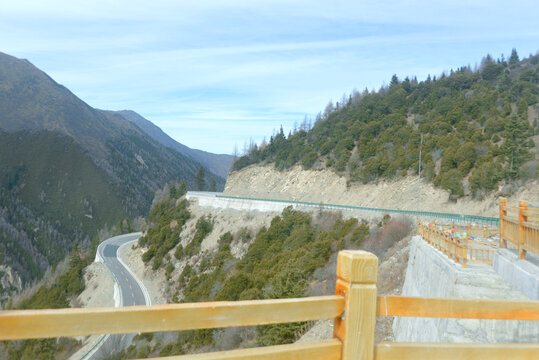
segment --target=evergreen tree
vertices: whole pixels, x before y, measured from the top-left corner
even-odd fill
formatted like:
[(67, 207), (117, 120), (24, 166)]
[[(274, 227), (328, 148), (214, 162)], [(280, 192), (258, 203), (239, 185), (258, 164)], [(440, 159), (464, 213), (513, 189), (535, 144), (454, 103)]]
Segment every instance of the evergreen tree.
[(187, 191), (187, 187), (184, 180), (182, 180), (182, 181), (178, 188), (178, 193), (179, 197), (183, 196)]
[(174, 183), (170, 188), (169, 194), (170, 192), (170, 198), (173, 199), (177, 199), (178, 197), (178, 191)]
[(178, 199), (182, 196), (187, 192), (187, 188), (184, 180), (182, 180), (181, 184), (177, 186), (175, 185), (177, 184), (173, 184), (170, 189), (170, 198), (173, 199)]
[(212, 177), (210, 185), (210, 189), (208, 189), (212, 192), (216, 192), (217, 191), (216, 186), (215, 178), (213, 177)]
[(512, 178), (516, 177), (518, 170), (523, 163), (527, 160), (529, 153), (526, 147), (525, 124), (520, 121), (517, 116), (513, 116), (509, 122), (505, 125), (505, 141), (503, 145), (503, 149), (508, 161), (509, 166), (508, 171), (508, 176)]
[(519, 61), (519, 57), (515, 48), (513, 48), (509, 59), (509, 66), (517, 64)]
[(196, 176), (195, 183), (196, 181), (197, 190), (200, 191), (204, 190), (206, 184), (205, 181), (205, 172), (203, 167), (201, 166), (200, 166)]
[(399, 80), (396, 74), (394, 74), (391, 79), (390, 83), (390, 87), (392, 87), (399, 84)]
[(82, 261), (81, 254), (78, 241), (75, 241), (72, 252), (71, 253), (69, 259), (69, 264), (70, 268), (76, 268)]

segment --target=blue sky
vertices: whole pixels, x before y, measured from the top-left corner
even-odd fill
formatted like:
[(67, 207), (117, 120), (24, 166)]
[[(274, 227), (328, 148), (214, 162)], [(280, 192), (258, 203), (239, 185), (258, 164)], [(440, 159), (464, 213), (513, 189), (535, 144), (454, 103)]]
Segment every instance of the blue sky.
[(96, 0), (85, 2), (63, 0), (35, 1), (19, 0), (1, 0), (0, 5), (0, 51), (29, 60), (93, 107), (112, 110), (132, 109), (152, 121), (178, 141), (191, 147), (219, 153), (231, 153), (236, 143), (240, 151), (249, 139), (259, 142), (281, 126), (287, 131), (307, 115), (314, 117), (331, 100), (336, 101), (354, 89), (378, 89), (396, 73), (400, 78), (416, 75), (418, 79), (469, 64), (473, 67), (489, 52), (496, 58), (516, 48), (521, 57), (539, 51), (539, 1), (518, 0), (510, 2), (493, 0), (431, 1), (334, 1), (302, 0), (269, 1), (227, 0), (184, 1)]

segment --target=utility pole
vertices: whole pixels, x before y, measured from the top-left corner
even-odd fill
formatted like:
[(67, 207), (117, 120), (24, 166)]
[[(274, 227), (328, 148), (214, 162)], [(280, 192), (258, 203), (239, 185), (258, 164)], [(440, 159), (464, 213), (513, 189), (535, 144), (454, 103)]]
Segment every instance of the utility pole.
[(417, 211), (419, 211), (421, 210), (420, 205), (421, 202), (420, 197), (420, 185), (421, 167), (421, 162), (422, 144), (422, 134), (420, 134), (421, 138), (420, 143), (420, 152), (419, 156), (418, 173), (418, 198)]

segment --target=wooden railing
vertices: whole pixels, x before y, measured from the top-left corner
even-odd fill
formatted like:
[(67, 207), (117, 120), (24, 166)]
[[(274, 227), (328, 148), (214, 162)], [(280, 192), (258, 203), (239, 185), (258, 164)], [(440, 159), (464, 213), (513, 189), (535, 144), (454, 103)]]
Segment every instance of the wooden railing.
[(528, 208), (528, 201), (520, 201), (518, 207), (513, 207), (507, 206), (507, 199), (500, 197), (500, 247), (507, 247), (509, 245), (517, 248), (520, 259), (525, 259), (527, 251), (539, 255), (539, 208)]
[(487, 242), (488, 237), (497, 232), (497, 227), (487, 227), (486, 225), (481, 227), (476, 227), (469, 225), (458, 226), (453, 224), (447, 224), (425, 223), (418, 221), (417, 233), (422, 239), (435, 248), (442, 252), (455, 262), (460, 263), (466, 268), (468, 262), (492, 264), (498, 243), (493, 241)]
[(338, 257), (336, 295), (293, 299), (289, 299), (138, 306), (119, 308), (102, 308), (39, 310), (20, 310), (0, 311), (0, 340), (9, 340), (51, 337), (179, 330), (259, 325), (334, 318), (334, 339), (312, 343), (284, 345), (201, 354), (170, 357), (166, 359), (259, 359), (358, 360), (427, 359), (531, 359), (539, 353), (539, 344), (399, 343), (392, 342), (374, 345), (374, 330), (376, 316), (395, 316), (518, 320), (539, 320), (539, 301), (477, 300), (422, 298), (391, 296), (377, 297), (377, 279), (378, 259), (372, 254), (362, 251), (341, 251)]

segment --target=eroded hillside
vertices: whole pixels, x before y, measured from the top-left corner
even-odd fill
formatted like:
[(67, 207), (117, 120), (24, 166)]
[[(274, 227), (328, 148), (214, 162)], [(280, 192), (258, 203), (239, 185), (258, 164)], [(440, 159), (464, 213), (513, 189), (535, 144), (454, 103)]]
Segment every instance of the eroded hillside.
[[(328, 169), (318, 170), (305, 170), (298, 166), (282, 171), (275, 169), (272, 165), (260, 166), (253, 165), (230, 174), (225, 189), (225, 194), (235, 196), (257, 198), (291, 200), (330, 204), (336, 204), (406, 210), (418, 210), (418, 178), (410, 176), (404, 178), (381, 180), (376, 183), (363, 184), (359, 183), (349, 183), (346, 177), (339, 175)], [(482, 198), (465, 197), (450, 201), (450, 192), (439, 188), (423, 179), (420, 186), (421, 196), (420, 210), (486, 216), (498, 216), (498, 196), (507, 196), (509, 203), (514, 204), (523, 199), (528, 199), (531, 203), (539, 201), (539, 184), (536, 180), (528, 182), (517, 189), (510, 186), (505, 188), (500, 186), (498, 191), (492, 192)]]

